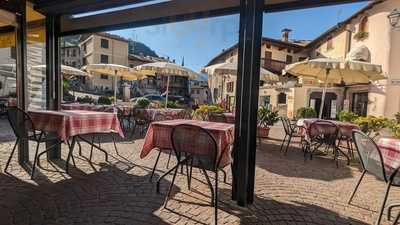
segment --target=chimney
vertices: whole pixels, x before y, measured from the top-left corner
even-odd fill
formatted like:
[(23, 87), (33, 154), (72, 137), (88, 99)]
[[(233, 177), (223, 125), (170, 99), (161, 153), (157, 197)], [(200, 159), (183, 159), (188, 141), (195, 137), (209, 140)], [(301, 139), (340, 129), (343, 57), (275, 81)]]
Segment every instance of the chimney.
[(286, 28), (285, 28), (281, 30), (282, 35), (282, 39), (281, 40), (285, 42), (288, 42), (289, 40), (289, 33), (293, 30)]

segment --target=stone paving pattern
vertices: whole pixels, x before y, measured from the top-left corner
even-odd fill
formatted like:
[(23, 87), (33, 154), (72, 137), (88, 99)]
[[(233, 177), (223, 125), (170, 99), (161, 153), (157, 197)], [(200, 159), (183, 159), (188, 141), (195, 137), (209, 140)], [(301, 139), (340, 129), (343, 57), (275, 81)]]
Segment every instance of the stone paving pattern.
[[(137, 138), (133, 141), (122, 140), (118, 141), (119, 155), (114, 150), (113, 145), (105, 140), (102, 145), (110, 154), (109, 162), (104, 162), (104, 154), (96, 150), (91, 164), (88, 159), (90, 148), (83, 143), (83, 156), (75, 155), (77, 167), (72, 167), (70, 175), (63, 173), (64, 161), (49, 163), (43, 158), (34, 180), (30, 180), (30, 175), (17, 163), (15, 155), (9, 169), (10, 174), (0, 173), (0, 224), (33, 225), (67, 225), (72, 224), (89, 225), (113, 224), (118, 225), (151, 224), (213, 224), (213, 208), (209, 206), (210, 193), (203, 175), (195, 168), (191, 192), (187, 189), (186, 176), (178, 175), (173, 191), (173, 196), (167, 208), (163, 208), (164, 196), (172, 178), (168, 176), (162, 183), (161, 187), (162, 194), (156, 194), (155, 183), (149, 183), (149, 175), (157, 154), (153, 152), (145, 159), (139, 159), (140, 147), (144, 139)], [(331, 157), (316, 157), (311, 161), (304, 162), (302, 153), (295, 142), (285, 157), (278, 151), (283, 129), (278, 125), (271, 129), (271, 139), (262, 141), (257, 150), (256, 187), (255, 203), (247, 208), (238, 207), (230, 200), (231, 186), (221, 182), (219, 193), (220, 199), (219, 224), (270, 224), (274, 225), (287, 224), (373, 224), (380, 204), (385, 185), (371, 176), (366, 177), (351, 205), (347, 205), (347, 200), (356, 181), (360, 175), (360, 165), (355, 161), (348, 167), (343, 160), (337, 169)], [(13, 137), (6, 123), (3, 119), (0, 123), (0, 165), (3, 170), (13, 144)], [(155, 180), (166, 170), (167, 155), (163, 154)], [(394, 188), (389, 197), (389, 203), (399, 200), (400, 192)], [(63, 159), (68, 151), (63, 144)], [(383, 224), (390, 224), (384, 215)]]

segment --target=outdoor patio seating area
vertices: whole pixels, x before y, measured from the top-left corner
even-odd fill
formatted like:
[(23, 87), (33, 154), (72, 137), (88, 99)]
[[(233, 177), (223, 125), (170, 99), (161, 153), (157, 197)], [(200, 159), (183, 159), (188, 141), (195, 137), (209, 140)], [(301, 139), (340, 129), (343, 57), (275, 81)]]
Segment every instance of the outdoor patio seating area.
[(400, 225), (400, 63), (400, 0), (137, 0), (115, 1), (80, 0), (0, 0), (0, 225), (271, 225)]
[[(43, 157), (36, 171), (36, 175), (32, 181), (28, 172), (19, 165), (15, 156), (8, 169), (9, 174), (2, 173), (0, 178), (1, 210), (0, 219), (6, 224), (212, 224), (214, 211), (210, 204), (211, 194), (206, 180), (201, 172), (194, 167), (190, 192), (187, 186), (186, 171), (178, 172), (167, 208), (163, 207), (166, 193), (171, 183), (172, 175), (165, 177), (161, 182), (160, 195), (156, 191), (156, 181), (167, 169), (168, 154), (161, 154), (153, 182), (148, 182), (158, 151), (150, 152), (147, 158), (140, 158), (144, 138), (138, 133), (132, 138), (117, 138), (118, 154), (114, 151), (112, 139), (105, 135), (102, 140), (102, 146), (109, 155), (108, 162), (104, 160), (104, 154), (99, 151), (93, 151), (93, 159), (89, 160), (90, 148), (88, 144), (82, 143), (82, 156), (75, 150), (74, 155), (76, 165), (70, 168), (69, 174), (65, 173), (65, 162), (68, 151), (67, 145), (62, 145), (62, 159), (50, 163)], [(384, 193), (385, 184), (372, 176), (366, 175), (350, 206), (346, 203), (361, 173), (361, 165), (355, 160), (347, 167), (344, 157), (339, 158), (338, 169), (330, 155), (315, 155), (313, 159), (305, 161), (297, 140), (293, 141), (286, 155), (279, 150), (284, 134), (283, 126), (279, 123), (270, 128), (270, 139), (263, 139), (257, 148), (255, 202), (247, 208), (238, 207), (231, 199), (231, 178), (230, 169), (226, 169), (228, 176), (227, 183), (223, 182), (221, 173), (219, 185), (218, 224), (370, 224), (374, 222), (381, 202), (381, 193)], [(14, 141), (11, 134), (2, 136), (0, 163), (3, 170)], [(393, 188), (387, 203), (394, 203), (400, 196), (400, 192)], [(5, 119), (0, 121), (2, 127), (12, 132)], [(381, 224), (392, 224), (386, 220), (386, 211)], [(175, 165), (176, 161), (174, 156), (171, 160), (171, 165)], [(393, 218), (398, 214), (394, 211)]]

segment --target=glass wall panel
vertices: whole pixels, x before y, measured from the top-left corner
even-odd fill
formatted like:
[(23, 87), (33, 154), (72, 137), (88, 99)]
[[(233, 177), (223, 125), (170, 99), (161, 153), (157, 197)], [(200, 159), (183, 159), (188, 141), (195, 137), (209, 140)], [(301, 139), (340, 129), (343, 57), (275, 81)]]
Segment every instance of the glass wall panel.
[(4, 115), (6, 111), (6, 107), (12, 105), (16, 105), (17, 102), (16, 97), (16, 32), (16, 24), (15, 15), (4, 10), (0, 10), (0, 119)]
[(29, 98), (28, 103), (28, 109), (46, 109), (46, 71), (45, 67), (46, 61), (46, 48), (45, 25), (45, 16), (34, 10), (31, 5), (28, 4), (27, 7), (27, 52), (27, 60), (28, 82), (28, 94)]

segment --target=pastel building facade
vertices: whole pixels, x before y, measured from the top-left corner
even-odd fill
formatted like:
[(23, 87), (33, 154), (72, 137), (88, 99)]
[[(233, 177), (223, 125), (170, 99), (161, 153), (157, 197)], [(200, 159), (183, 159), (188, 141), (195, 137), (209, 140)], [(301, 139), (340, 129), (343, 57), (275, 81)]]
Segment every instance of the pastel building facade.
[[(360, 115), (369, 115), (391, 117), (400, 110), (400, 31), (393, 28), (390, 24), (388, 16), (395, 8), (400, 8), (400, 0), (385, 0), (383, 1), (374, 1), (337, 25), (328, 30), (315, 39), (310, 41), (295, 42), (290, 44), (297, 44), (299, 49), (291, 53), (279, 46), (273, 47), (271, 63), (279, 64), (273, 60), (279, 61), (283, 64), (288, 64), (308, 58), (314, 58), (325, 57), (343, 59), (349, 58), (349, 56), (363, 52), (364, 57), (359, 60), (381, 65), (386, 79), (369, 83), (349, 84), (330, 84), (328, 88), (323, 117), (330, 119), (337, 118), (338, 112), (342, 110), (352, 111)], [(265, 84), (260, 86), (260, 94), (259, 105), (269, 104), (279, 110), (280, 114), (292, 118), (296, 116), (296, 111), (301, 107), (312, 107), (318, 111), (321, 106), (323, 84), (317, 80), (298, 76), (296, 85), (288, 81), (294, 78), (281, 75), (282, 84)], [(265, 68), (282, 75), (282, 71), (273, 71), (270, 64), (265, 63), (267, 47), (264, 37), (262, 44), (262, 52), (261, 65)], [(216, 87), (218, 91), (224, 80), (223, 75), (217, 78), (211, 75), (209, 81), (212, 94)], [(237, 48), (231, 50), (222, 57), (217, 55), (218, 60), (213, 59), (208, 65), (237, 57)], [(235, 84), (228, 94), (234, 98)], [(225, 91), (221, 98), (212, 97), (215, 102), (221, 101)], [(292, 55), (292, 60), (284, 60), (285, 56)], [(283, 31), (283, 43), (285, 36)]]

